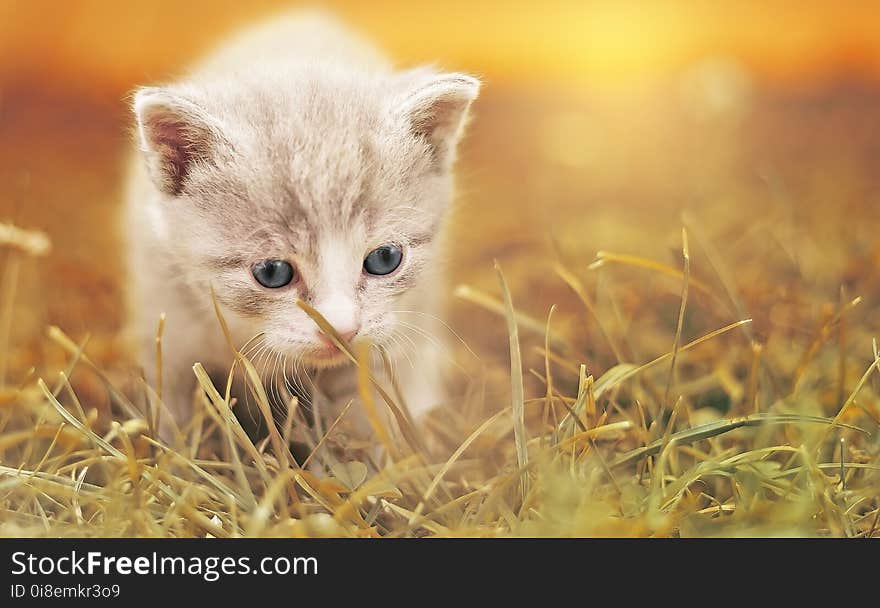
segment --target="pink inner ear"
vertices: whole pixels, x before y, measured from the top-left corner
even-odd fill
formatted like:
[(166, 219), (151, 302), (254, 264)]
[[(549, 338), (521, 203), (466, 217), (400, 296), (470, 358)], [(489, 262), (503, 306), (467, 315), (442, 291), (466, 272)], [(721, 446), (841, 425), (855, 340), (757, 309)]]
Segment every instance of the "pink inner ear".
[(447, 75), (431, 83), (413, 96), (410, 102), (409, 112), (413, 132), (417, 135), (423, 136), (431, 145), (438, 159), (448, 159), (456, 145), (459, 133), (471, 103), (476, 96), (478, 88), (478, 82), (472, 78), (451, 75)]
[(413, 118), (413, 129), (415, 133), (427, 137), (432, 140), (442, 138), (452, 125), (456, 119), (460, 116), (462, 103), (453, 99), (438, 98), (426, 107), (421, 109)]
[(210, 148), (218, 143), (219, 134), (213, 125), (213, 119), (192, 102), (165, 91), (154, 89), (145, 89), (137, 94), (134, 105), (141, 136), (141, 144), (153, 182), (164, 192), (175, 196), (181, 194), (194, 163), (209, 159)]
[(156, 177), (162, 182), (169, 193), (176, 195), (180, 194), (192, 163), (199, 157), (198, 145), (195, 139), (196, 134), (183, 123), (168, 116), (155, 116), (147, 119), (144, 125), (145, 134), (148, 140), (150, 153), (154, 156), (157, 172)]

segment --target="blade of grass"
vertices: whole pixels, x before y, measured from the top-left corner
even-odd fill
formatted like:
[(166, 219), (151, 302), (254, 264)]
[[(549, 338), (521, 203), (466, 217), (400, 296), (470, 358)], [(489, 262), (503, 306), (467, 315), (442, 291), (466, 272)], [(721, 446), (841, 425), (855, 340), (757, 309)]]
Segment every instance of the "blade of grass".
[[(621, 364), (612, 368), (598, 379), (594, 386), (594, 392), (597, 399), (603, 393), (633, 376), (659, 364), (671, 358), (673, 353), (666, 353), (653, 360), (639, 366), (632, 364)], [(751, 318), (735, 322), (704, 335), (680, 347), (679, 352), (684, 352), (718, 336), (751, 322)]]
[(544, 439), (544, 429), (548, 428), (549, 414), (552, 408), (555, 420), (556, 415), (553, 400), (553, 382), (550, 364), (550, 350), (549, 343), (551, 320), (556, 307), (555, 305), (551, 305), (548, 314), (545, 334), (544, 351), (545, 355), (544, 360), (545, 367), (546, 389), (545, 400), (542, 418), (542, 446)]
[[(840, 409), (833, 419), (833, 425), (838, 427), (840, 421), (853, 403), (875, 369), (880, 369), (880, 353), (878, 350), (876, 339), (873, 344), (874, 351), (874, 359), (862, 376), (847, 399), (842, 405)], [(816, 450), (821, 449), (822, 445), (830, 432), (831, 428), (825, 430), (816, 445)]]
[[(517, 462), (520, 469), (525, 469), (528, 464), (527, 439), (525, 434), (524, 417), (524, 390), (522, 364), (517, 323), (512, 298), (500, 266), (496, 259), (495, 268), (502, 293), (505, 307), (509, 339), (511, 379), (512, 403), (514, 426), (514, 437), (516, 449)], [(521, 480), (521, 487), (522, 499), (524, 502), (528, 493), (529, 481), (527, 471), (524, 470)]]
[(585, 288), (579, 278), (562, 265), (558, 264), (554, 267), (556, 273), (577, 295), (595, 321), (604, 339), (611, 349), (617, 361), (621, 362), (625, 360), (621, 350), (605, 326)]
[(9, 343), (13, 319), (14, 305), (21, 262), (21, 253), (17, 251), (10, 251), (7, 257), (6, 263), (0, 284), (0, 387), (6, 387), (7, 361), (10, 350)]
[[(493, 297), (469, 286), (464, 284), (454, 287), (453, 296), (477, 305), (484, 309), (504, 317), (506, 313), (504, 303)], [(523, 329), (540, 336), (544, 335), (546, 328), (544, 323), (522, 312), (516, 311), (515, 316), (517, 325)], [(554, 348), (565, 350), (571, 350), (569, 343), (563, 337), (551, 332), (549, 339)]]
[(678, 357), (686, 308), (688, 300), (688, 293), (690, 281), (690, 257), (686, 229), (682, 227), (682, 254), (684, 267), (681, 300), (671, 356), (670, 370), (665, 392), (663, 407), (669, 410), (671, 393), (675, 380), (676, 362)]
[[(685, 211), (682, 215), (682, 220), (685, 226), (693, 236), (699, 246), (703, 251), (710, 265), (715, 272), (722, 285), (732, 307), (732, 312), (742, 319), (751, 316), (746, 313), (746, 308), (736, 289), (733, 279), (723, 261), (721, 256), (710, 239), (704, 237), (704, 234), (694, 218), (689, 212)], [(750, 326), (744, 326), (743, 331), (751, 343), (755, 341), (754, 333)]]
[(55, 326), (50, 326), (47, 331), (47, 336), (74, 357), (79, 357), (84, 364), (94, 373), (98, 376), (105, 388), (117, 404), (124, 410), (125, 414), (132, 418), (143, 418), (144, 416), (131, 402), (123, 393), (116, 389), (114, 385), (104, 372), (86, 355), (82, 352), (80, 347), (72, 340), (59, 328)]
[(840, 423), (828, 418), (821, 417), (789, 414), (776, 415), (764, 414), (757, 414), (733, 419), (716, 421), (674, 433), (667, 438), (662, 438), (654, 441), (646, 446), (636, 449), (622, 455), (612, 462), (610, 466), (615, 467), (639, 458), (656, 455), (662, 448), (665, 440), (674, 440), (678, 443), (690, 443), (717, 436), (742, 427), (755, 427), (770, 424), (812, 423), (829, 425), (833, 427), (841, 427), (866, 433), (863, 429), (850, 425)]
[[(367, 372), (370, 382), (385, 402), (391, 411), (405, 440), (416, 453), (426, 453), (423, 442), (420, 438), (414, 426), (408, 413), (403, 410), (392, 398), (376, 379), (368, 368)], [(333, 340), (336, 345), (355, 365), (359, 365), (359, 361), (351, 350), (350, 346), (338, 333), (335, 329), (318, 311), (302, 300), (297, 300), (297, 304), (318, 326), (320, 330)]]
[[(590, 271), (601, 267), (608, 263), (616, 263), (645, 269), (669, 276), (680, 280), (684, 278), (681, 270), (654, 260), (635, 255), (617, 253), (606, 251), (600, 251), (596, 253), (596, 260), (587, 267)], [(708, 285), (698, 280), (691, 277), (689, 281), (692, 286), (708, 295), (714, 295)]]

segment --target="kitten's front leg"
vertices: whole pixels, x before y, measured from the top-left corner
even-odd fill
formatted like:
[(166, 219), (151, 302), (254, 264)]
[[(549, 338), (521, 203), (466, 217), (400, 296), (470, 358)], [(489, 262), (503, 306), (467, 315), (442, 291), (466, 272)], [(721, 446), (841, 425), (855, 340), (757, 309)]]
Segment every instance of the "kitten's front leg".
[(433, 408), (445, 404), (448, 398), (444, 380), (445, 372), (445, 358), (436, 347), (426, 347), (419, 354), (417, 361), (411, 365), (407, 360), (399, 361), (395, 369), (396, 381), (402, 397), (413, 419), (417, 423)]
[(398, 341), (398, 347), (388, 352), (393, 357), (393, 369), (398, 387), (413, 419), (417, 422), (430, 410), (447, 402), (447, 382), (450, 353), (446, 338), (447, 328), (442, 319), (442, 293), (439, 287), (444, 284), (442, 270), (436, 267), (419, 288), (414, 289), (401, 300), (395, 313), (398, 318), (398, 326), (404, 333), (404, 339)]

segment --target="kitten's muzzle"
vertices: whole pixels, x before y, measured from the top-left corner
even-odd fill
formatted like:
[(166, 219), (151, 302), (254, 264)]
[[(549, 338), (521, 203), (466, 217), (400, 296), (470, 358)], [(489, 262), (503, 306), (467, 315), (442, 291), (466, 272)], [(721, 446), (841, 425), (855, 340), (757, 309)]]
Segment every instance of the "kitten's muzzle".
[[(322, 332), (317, 332), (316, 335), (319, 342), (326, 351), (333, 352), (340, 351), (332, 338)], [(356, 337), (360, 329), (358, 328), (343, 331), (337, 330), (337, 331), (344, 342), (349, 343)]]

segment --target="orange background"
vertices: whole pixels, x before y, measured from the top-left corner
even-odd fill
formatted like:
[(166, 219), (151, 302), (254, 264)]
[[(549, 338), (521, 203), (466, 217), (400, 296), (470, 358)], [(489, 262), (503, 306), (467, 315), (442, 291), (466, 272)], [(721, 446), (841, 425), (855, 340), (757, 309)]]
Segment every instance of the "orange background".
[[(412, 2), (334, 0), (321, 4), (334, 10), (376, 39), (396, 58), (406, 62), (439, 60), (450, 65), (468, 65), (497, 82), (570, 83), (586, 87), (639, 86), (675, 71), (703, 56), (732, 56), (758, 75), (789, 83), (812, 83), (845, 70), (876, 78), (880, 72), (880, 19), (875, 1), (772, 0), (750, 1), (675, 0), (548, 2), (518, 2), (439, 0)], [(214, 42), (219, 36), (247, 21), (299, 4), (274, 0), (121, 2), (110, 0), (5, 0), (0, 3), (0, 83), (39, 82), (42, 86), (72, 88), (80, 91), (125, 90), (134, 81), (162, 78)]]
[[(580, 303), (549, 269), (559, 256), (583, 272), (598, 250), (611, 249), (679, 265), (682, 210), (689, 209), (705, 221), (712, 239), (737, 262), (744, 284), (769, 295), (775, 287), (761, 284), (767, 257), (779, 256), (781, 268), (796, 258), (817, 291), (817, 301), (838, 300), (842, 269), (857, 255), (868, 255), (879, 226), (880, 159), (875, 154), (880, 137), (880, 26), (876, 2), (655, 0), (571, 2), (347, 1), (323, 3), (405, 65), (428, 61), (480, 75), (486, 81), (461, 151), (458, 205), (448, 263), (451, 283), (467, 283), (496, 294), (493, 258), (506, 268), (519, 309), (542, 320), (550, 304), (560, 305), (559, 323), (582, 324)], [(91, 356), (115, 358), (114, 342), (122, 319), (120, 262), (125, 240), (116, 228), (125, 164), (132, 151), (126, 94), (136, 86), (167, 80), (228, 33), (297, 4), (272, 0), (197, 2), (0, 0), (0, 220), (47, 231), (54, 245), (47, 261), (29, 261), (21, 276), (12, 341), (41, 348), (44, 325), (55, 322), (77, 338), (92, 331)], [(504, 361), (505, 328), (496, 319), (453, 299), (450, 316), (462, 335)], [(631, 294), (659, 288), (675, 315), (678, 284), (643, 286), (644, 274), (634, 273), (617, 287), (624, 312)], [(644, 311), (632, 308), (633, 324), (643, 323)], [(644, 347), (663, 353), (666, 343)], [(19, 365), (26, 370), (33, 351)]]

